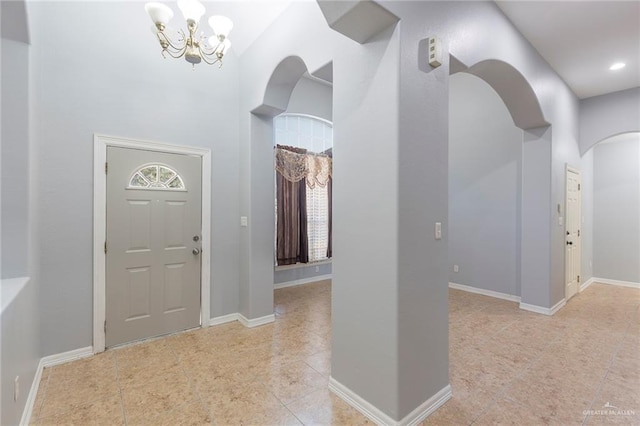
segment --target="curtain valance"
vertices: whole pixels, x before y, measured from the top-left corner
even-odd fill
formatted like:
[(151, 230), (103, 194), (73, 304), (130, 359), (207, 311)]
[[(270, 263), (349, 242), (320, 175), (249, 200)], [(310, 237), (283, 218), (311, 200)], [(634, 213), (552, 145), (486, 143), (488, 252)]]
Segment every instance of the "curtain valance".
[(314, 188), (316, 185), (324, 188), (332, 174), (332, 158), (323, 154), (310, 153), (303, 149), (289, 147), (278, 145), (276, 149), (276, 170), (287, 180), (291, 182), (298, 182), (306, 177), (306, 183), (309, 188)]

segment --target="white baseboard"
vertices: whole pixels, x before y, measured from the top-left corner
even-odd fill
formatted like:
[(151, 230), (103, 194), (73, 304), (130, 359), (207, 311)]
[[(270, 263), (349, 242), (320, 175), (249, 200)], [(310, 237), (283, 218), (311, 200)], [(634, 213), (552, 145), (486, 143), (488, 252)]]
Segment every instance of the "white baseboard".
[(559, 311), (560, 309), (566, 305), (566, 299), (564, 298), (562, 299), (552, 307), (550, 309), (550, 314), (548, 315), (553, 315)]
[(449, 288), (492, 297), (515, 302), (520, 302), (521, 298), (518, 296), (508, 294), (494, 291), (490, 290), (482, 289), (457, 283), (449, 282)]
[(239, 321), (243, 325), (246, 327), (251, 328), (267, 324), (275, 321), (275, 314), (267, 315), (262, 317), (251, 319), (246, 318), (245, 316), (239, 313), (233, 313), (209, 319), (210, 320), (209, 325), (213, 326), (235, 321)]
[(364, 399), (350, 389), (339, 382), (332, 377), (330, 377), (329, 384), (329, 389), (348, 404), (357, 410), (378, 425), (382, 426), (391, 425), (396, 425), (396, 421)]
[(315, 282), (332, 279), (332, 274), (327, 274), (296, 280), (274, 284), (274, 289), (277, 289), (302, 285)]
[(596, 282), (594, 278), (590, 278), (590, 279), (580, 285), (579, 292), (581, 292), (585, 290), (592, 284), (595, 282)]
[(93, 348), (90, 346), (44, 357), (40, 359), (27, 399), (20, 423), (21, 426), (25, 426), (29, 425), (33, 411), (34, 405), (42, 375), (43, 369), (46, 367), (50, 367), (62, 364), (84, 358), (94, 355)]
[(43, 367), (41, 359), (36, 370), (27, 398), (23, 412), (20, 422), (20, 426), (28, 426), (30, 422), (39, 386), (42, 377)]
[(238, 321), (246, 327), (251, 328), (271, 323), (275, 321), (275, 315), (273, 314), (268, 315), (261, 317), (252, 319), (248, 319), (242, 314), (238, 313)]
[(442, 389), (402, 419), (398, 424), (400, 426), (417, 426), (452, 397), (452, 390), (449, 384)]
[(233, 314), (229, 314), (212, 318), (210, 320), (208, 325), (213, 326), (222, 324), (239, 320), (239, 314), (237, 313), (231, 313)]
[(426, 401), (401, 420), (396, 421), (351, 390), (330, 376), (329, 385), (329, 390), (378, 425), (383, 426), (416, 426), (425, 419), (448, 400), (452, 397), (451, 387), (448, 385), (432, 397)]
[(88, 357), (94, 355), (93, 347), (90, 346), (58, 354), (47, 356), (42, 358), (41, 362), (43, 367), (49, 367), (61, 364)]
[(597, 278), (595, 277), (591, 279), (592, 281), (596, 283), (626, 287), (635, 288), (640, 288), (640, 283), (636, 282), (625, 281), (617, 280), (602, 278)]
[(566, 303), (566, 299), (564, 298), (550, 308), (540, 307), (542, 306), (533, 305), (525, 303), (520, 303), (519, 307), (524, 310), (549, 316), (553, 315), (561, 309)]

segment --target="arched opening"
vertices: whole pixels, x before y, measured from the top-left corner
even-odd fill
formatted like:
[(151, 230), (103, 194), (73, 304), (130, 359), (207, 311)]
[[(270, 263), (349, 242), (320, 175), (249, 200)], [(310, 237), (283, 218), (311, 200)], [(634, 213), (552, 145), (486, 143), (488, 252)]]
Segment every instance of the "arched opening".
[(583, 226), (583, 239), (582, 268), (591, 279), (586, 283), (600, 282), (640, 287), (640, 200), (640, 132), (631, 131), (606, 137), (589, 148), (582, 157), (583, 178), (582, 207), (584, 221)]
[[(274, 195), (268, 200), (260, 195), (254, 211), (270, 221), (271, 237), (271, 287), (276, 315), (285, 315), (287, 310), (291, 310), (286, 291), (277, 289), (323, 281), (327, 291), (320, 291), (328, 298), (330, 293), (331, 261), (330, 239), (331, 217), (331, 171), (333, 139), (332, 120), (332, 68), (330, 62), (311, 74), (301, 58), (293, 56), (285, 59), (276, 67), (268, 82), (262, 104), (252, 111), (252, 146), (260, 151), (271, 150), (270, 175), (271, 189), (267, 192)], [(305, 173), (278, 173), (277, 168), (280, 151), (286, 152), (287, 159), (294, 155), (301, 165), (309, 164), (309, 157), (315, 165), (322, 163), (323, 171), (319, 173), (308, 171), (316, 176), (313, 180)], [(315, 317), (310, 320), (322, 322), (326, 327), (330, 327), (329, 309), (325, 309), (326, 317)], [(303, 246), (306, 255), (300, 258), (300, 250)], [(285, 214), (285, 209), (296, 209), (295, 215), (292, 210)], [(263, 162), (268, 156), (259, 155)], [(295, 186), (295, 198), (291, 190)], [(261, 164), (260, 170), (268, 165)]]
[[(451, 55), (451, 90), (456, 99), (450, 99), (450, 113), (453, 120), (460, 119), (471, 120), (472, 126), (451, 122), (450, 134), (465, 141), (450, 140), (450, 157), (460, 164), (450, 163), (453, 173), (460, 172), (462, 176), (450, 181), (450, 220), (452, 243), (449, 266), (451, 282), (469, 280), (483, 291), (506, 299), (520, 302), (520, 308), (542, 312), (537, 308), (549, 306), (550, 292), (549, 265), (551, 228), (549, 223), (551, 172), (551, 128), (545, 117), (535, 92), (525, 77), (510, 64), (497, 60), (484, 60), (469, 67)], [(467, 88), (456, 94), (456, 79), (466, 83)], [(464, 187), (465, 175), (474, 174), (473, 179), (467, 178), (468, 186)], [(459, 258), (465, 260), (466, 265), (457, 264)], [(473, 235), (475, 248), (468, 243)], [(465, 270), (474, 276), (465, 279)], [(540, 234), (547, 228), (548, 234)]]
[(519, 71), (509, 64), (498, 60), (485, 60), (473, 65), (464, 71), (480, 78), (490, 85), (500, 97), (506, 106), (516, 126), (524, 130), (542, 127), (550, 125), (545, 118), (536, 95), (531, 86), (523, 75)]
[(252, 111), (253, 114), (272, 118), (286, 110), (288, 106), (290, 98), (294, 88), (300, 79), (308, 70), (303, 60), (296, 56), (290, 56), (281, 61), (272, 73), (266, 88), (262, 104)]
[(449, 283), (498, 293), (516, 300), (520, 295), (520, 229), (521, 177), (523, 133), (514, 123), (507, 107), (492, 87), (480, 78), (468, 73), (460, 73), (450, 76), (449, 88)]

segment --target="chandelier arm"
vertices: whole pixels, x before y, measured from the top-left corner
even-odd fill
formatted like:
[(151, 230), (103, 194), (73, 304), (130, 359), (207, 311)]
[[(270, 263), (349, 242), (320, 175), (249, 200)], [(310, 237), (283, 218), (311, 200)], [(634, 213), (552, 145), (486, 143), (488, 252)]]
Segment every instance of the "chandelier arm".
[(160, 33), (162, 36), (162, 41), (166, 42), (168, 45), (176, 51), (180, 51), (186, 48), (187, 43), (183, 33), (181, 29), (180, 32), (182, 36), (184, 41), (184, 45), (182, 46), (177, 46), (174, 41), (173, 41), (163, 32), (159, 32), (158, 34), (158, 38), (160, 38)]
[(212, 54), (205, 54), (205, 53), (201, 51), (201, 57), (206, 64), (212, 65), (218, 62), (220, 62), (222, 65), (222, 61), (221, 58), (215, 57), (216, 59), (212, 61), (208, 60), (212, 57)]
[(208, 55), (214, 55), (220, 44), (222, 43), (218, 42), (215, 47), (211, 47), (209, 43), (209, 40), (214, 36), (207, 38), (206, 45), (205, 43), (201, 43), (201, 53)]
[(187, 49), (187, 48), (186, 44), (182, 49), (175, 49), (175, 51), (174, 51), (167, 49), (163, 49), (163, 53), (165, 52), (170, 56), (173, 58), (178, 59), (182, 57), (185, 53)]

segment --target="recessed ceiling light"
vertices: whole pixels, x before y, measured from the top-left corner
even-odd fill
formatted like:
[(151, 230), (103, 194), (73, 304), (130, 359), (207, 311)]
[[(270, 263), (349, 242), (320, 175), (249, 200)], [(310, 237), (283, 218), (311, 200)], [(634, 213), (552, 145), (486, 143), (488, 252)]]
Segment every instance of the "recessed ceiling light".
[(626, 64), (622, 62), (618, 62), (613, 64), (612, 64), (609, 69), (613, 71), (621, 69), (625, 67), (626, 65)]

